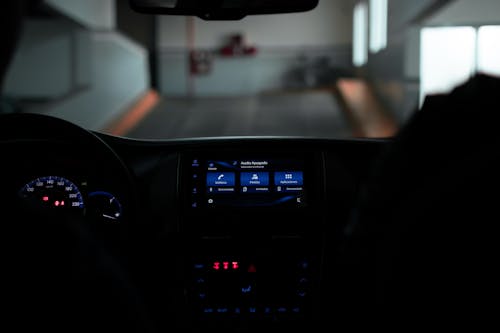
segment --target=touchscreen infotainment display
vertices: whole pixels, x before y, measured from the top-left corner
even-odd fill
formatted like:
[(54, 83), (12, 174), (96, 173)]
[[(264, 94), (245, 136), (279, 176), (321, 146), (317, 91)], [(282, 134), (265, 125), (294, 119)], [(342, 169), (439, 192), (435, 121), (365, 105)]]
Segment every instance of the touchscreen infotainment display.
[(208, 159), (192, 159), (190, 176), (191, 180), (191, 199), (190, 204), (192, 208), (207, 207), (304, 207), (306, 203), (306, 185), (307, 176), (304, 169), (304, 161), (299, 159), (268, 159), (264, 158)]

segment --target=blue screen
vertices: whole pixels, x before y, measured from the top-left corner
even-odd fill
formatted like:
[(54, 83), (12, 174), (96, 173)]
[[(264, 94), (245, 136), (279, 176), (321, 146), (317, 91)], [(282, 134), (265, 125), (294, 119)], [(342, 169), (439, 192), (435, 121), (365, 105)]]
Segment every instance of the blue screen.
[(198, 158), (191, 160), (193, 185), (191, 200), (192, 208), (203, 207), (302, 207), (306, 205), (304, 161), (299, 159), (269, 159), (253, 158), (243, 159), (239, 158), (231, 159), (202, 159)]

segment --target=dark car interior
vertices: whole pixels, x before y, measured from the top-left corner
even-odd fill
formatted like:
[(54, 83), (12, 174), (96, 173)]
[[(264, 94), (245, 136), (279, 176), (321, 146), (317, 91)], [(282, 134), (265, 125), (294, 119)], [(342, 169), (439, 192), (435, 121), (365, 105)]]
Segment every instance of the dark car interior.
[[(9, 176), (2, 191), (9, 208), (28, 214), (22, 219), (39, 227), (39, 217), (54, 218), (86, 228), (93, 240), (84, 246), (98, 246), (124, 266), (127, 275), (139, 289), (156, 320), (162, 325), (176, 324), (179, 328), (199, 328), (211, 325), (243, 328), (264, 322), (276, 325), (294, 325), (318, 319), (322, 302), (328, 303), (330, 284), (327, 279), (336, 279), (333, 264), (360, 187), (370, 174), (370, 166), (388, 142), (382, 140), (360, 141), (332, 141), (289, 139), (237, 139), (191, 140), (168, 142), (144, 142), (91, 133), (64, 121), (45, 116), (21, 114), (2, 118), (2, 152), (13, 162), (2, 165), (2, 171)], [(59, 243), (68, 230), (38, 230), (39, 242)], [(263, 190), (276, 180), (282, 188), (272, 195)], [(63, 201), (66, 193), (72, 200), (59, 209), (53, 206)], [(119, 198), (119, 206), (114, 203), (110, 193)], [(47, 176), (30, 179), (37, 174), (65, 176)], [(251, 181), (254, 174), (263, 179)]]
[[(2, 245), (3, 296), (8, 307), (7, 316), (21, 330), (43, 327), (51, 331), (199, 332), (209, 329), (224, 332), (251, 332), (264, 329), (278, 330), (375, 326), (374, 316), (383, 323), (392, 323), (395, 316), (423, 324), (437, 321), (454, 326), (469, 318), (457, 319), (457, 314), (483, 308), (498, 295), (497, 196), (494, 192), (500, 184), (497, 128), (499, 79), (479, 74), (450, 93), (428, 97), (421, 109), (395, 137), (376, 139), (321, 139), (293, 137), (253, 137), (140, 140), (99, 133), (51, 116), (27, 113), (3, 114), (0, 119)], [(235, 19), (233, 9), (227, 16), (221, 8), (211, 13), (211, 19)], [(443, 307), (454, 314), (449, 317), (443, 313)], [(196, 16), (207, 15), (197, 7)]]

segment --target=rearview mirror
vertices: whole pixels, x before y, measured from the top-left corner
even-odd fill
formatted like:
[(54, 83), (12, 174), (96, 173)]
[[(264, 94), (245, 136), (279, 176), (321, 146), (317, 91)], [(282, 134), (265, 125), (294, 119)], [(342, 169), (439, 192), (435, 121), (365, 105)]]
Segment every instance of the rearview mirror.
[(131, 8), (136, 11), (142, 13), (169, 15), (174, 15), (197, 16), (206, 20), (238, 20), (248, 15), (269, 14), (302, 12), (314, 9), (320, 0), (129, 0)]

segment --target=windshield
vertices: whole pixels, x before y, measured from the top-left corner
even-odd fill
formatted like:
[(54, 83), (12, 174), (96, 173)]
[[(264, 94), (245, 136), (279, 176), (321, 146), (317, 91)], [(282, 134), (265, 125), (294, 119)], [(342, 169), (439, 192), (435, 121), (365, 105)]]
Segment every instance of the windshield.
[(127, 0), (59, 0), (27, 1), (23, 4), (19, 36), (8, 30), (5, 37), (16, 45), (8, 64), (2, 91), (2, 113), (23, 112), (41, 113), (63, 118), (91, 130), (135, 139), (158, 139), (249, 136), (282, 136), (328, 138), (384, 138), (394, 136), (422, 103), (426, 95), (447, 92), (479, 71), (500, 76), (500, 2), (488, 0), (423, 1), (401, 0), (321, 0), (317, 8), (307, 13), (250, 16), (238, 21), (205, 21), (195, 17), (147, 15), (132, 11)]

